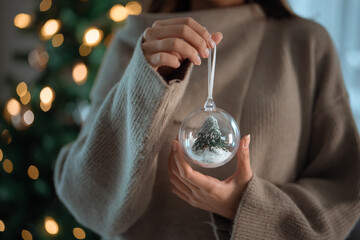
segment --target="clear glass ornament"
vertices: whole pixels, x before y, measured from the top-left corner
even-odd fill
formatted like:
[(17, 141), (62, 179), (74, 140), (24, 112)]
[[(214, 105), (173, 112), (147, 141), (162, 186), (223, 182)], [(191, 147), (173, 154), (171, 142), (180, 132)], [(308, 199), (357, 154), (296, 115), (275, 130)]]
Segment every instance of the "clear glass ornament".
[(205, 168), (213, 168), (222, 166), (231, 160), (235, 155), (238, 149), (240, 140), (240, 131), (236, 122), (232, 116), (220, 108), (216, 107), (215, 103), (212, 96), (214, 79), (216, 54), (216, 45), (215, 43), (213, 60), (211, 62), (211, 49), (209, 49), (208, 66), (208, 97), (203, 108), (197, 109), (188, 114), (181, 124), (178, 135), (180, 144), (185, 155), (188, 161)]

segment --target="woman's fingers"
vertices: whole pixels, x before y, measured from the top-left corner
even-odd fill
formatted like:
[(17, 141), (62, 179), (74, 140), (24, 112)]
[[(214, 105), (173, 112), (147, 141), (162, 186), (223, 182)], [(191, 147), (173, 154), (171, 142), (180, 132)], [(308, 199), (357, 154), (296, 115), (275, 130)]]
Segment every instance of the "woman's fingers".
[[(178, 25), (183, 24), (187, 25), (193, 29), (196, 33), (206, 41), (208, 41), (210, 37), (210, 33), (196, 21), (193, 18), (189, 17), (185, 17), (181, 18), (176, 18), (164, 20), (159, 20), (154, 22), (153, 27), (167, 26), (172, 25)], [(209, 44), (212, 44), (208, 42), (208, 47), (212, 46)]]
[[(164, 66), (172, 68), (178, 68), (184, 59), (188, 59), (196, 65), (200, 65), (201, 61), (200, 57), (207, 58), (210, 53), (208, 48), (212, 48), (222, 40), (222, 33), (216, 33), (211, 35), (208, 31), (192, 18), (188, 17), (184, 18), (176, 18), (164, 20), (159, 20), (154, 22), (153, 26), (146, 29), (143, 34), (143, 41), (142, 46), (145, 56), (154, 69), (164, 76), (168, 75), (168, 71), (161, 71), (164, 69), (159, 67)], [(175, 70), (171, 69), (170, 72)]]
[(148, 54), (152, 54), (160, 52), (164, 52), (171, 53), (175, 52), (179, 53), (181, 57), (180, 61), (187, 58), (196, 65), (200, 65), (201, 64), (201, 60), (196, 49), (186, 42), (178, 38), (168, 38), (164, 39), (145, 42), (143, 45), (143, 48)]
[(173, 68), (177, 68), (180, 66), (180, 62), (178, 58), (174, 55), (169, 53), (164, 52), (161, 52), (150, 55), (145, 55), (145, 57), (150, 64), (157, 70), (158, 67), (163, 66), (168, 66)]
[(146, 41), (158, 40), (168, 38), (174, 38), (174, 37), (183, 39), (196, 49), (200, 55), (204, 58), (208, 57), (209, 53), (207, 46), (207, 41), (205, 40), (190, 27), (184, 24), (179, 25), (175, 25), (156, 27), (151, 28), (147, 28), (144, 33), (144, 37)]
[(180, 198), (187, 202), (191, 201), (190, 200), (190, 198), (182, 192), (175, 186), (172, 186), (172, 192), (175, 194)]
[(218, 32), (214, 33), (211, 35), (212, 40), (214, 41), (216, 45), (219, 44), (223, 37), (222, 33)]
[(199, 190), (200, 189), (196, 186), (192, 184), (192, 183), (181, 177), (181, 175), (177, 166), (174, 159), (174, 152), (171, 150), (169, 158), (168, 167), (169, 165), (169, 178), (177, 178), (180, 182), (181, 180), (182, 184), (186, 185), (189, 190), (190, 188), (192, 192), (195, 192)]
[(174, 159), (175, 163), (178, 168), (181, 177), (188, 181), (193, 185), (197, 187), (197, 188), (206, 192), (212, 192), (212, 189), (213, 191), (215, 185), (219, 184), (220, 182), (219, 180), (210, 176), (205, 175), (197, 171), (193, 170), (189, 164), (184, 157), (184, 153), (183, 153), (179, 144), (177, 141), (173, 141), (174, 146), (175, 145), (177, 150), (174, 153)]

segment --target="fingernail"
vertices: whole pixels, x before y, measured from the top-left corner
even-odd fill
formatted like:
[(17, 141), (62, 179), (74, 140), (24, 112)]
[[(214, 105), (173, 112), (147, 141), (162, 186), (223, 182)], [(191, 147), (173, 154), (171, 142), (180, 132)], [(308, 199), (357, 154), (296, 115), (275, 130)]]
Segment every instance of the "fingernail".
[(172, 149), (175, 153), (177, 149), (176, 143), (177, 142), (173, 141), (172, 145)]
[(215, 46), (215, 45), (214, 41), (210, 38), (209, 37), (208, 43), (213, 49)]
[(249, 134), (245, 137), (245, 141), (243, 146), (245, 149), (249, 147), (250, 141), (250, 134)]
[(201, 64), (201, 60), (199, 56), (197, 56), (197, 62), (196, 60), (198, 66), (199, 65)]
[(205, 57), (208, 57), (209, 55), (209, 50), (206, 48), (204, 52)]

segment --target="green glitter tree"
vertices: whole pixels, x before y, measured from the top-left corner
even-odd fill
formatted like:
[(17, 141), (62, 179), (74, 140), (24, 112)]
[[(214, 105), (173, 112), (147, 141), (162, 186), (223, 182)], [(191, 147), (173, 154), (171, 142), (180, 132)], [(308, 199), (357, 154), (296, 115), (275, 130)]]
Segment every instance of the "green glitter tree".
[(192, 147), (192, 150), (195, 152), (204, 151), (207, 147), (212, 152), (216, 152), (214, 149), (219, 148), (225, 151), (228, 151), (225, 146), (227, 145), (224, 138), (220, 135), (222, 135), (219, 127), (218, 122), (213, 116), (209, 116), (206, 120), (200, 130), (196, 135), (197, 138), (195, 142)]

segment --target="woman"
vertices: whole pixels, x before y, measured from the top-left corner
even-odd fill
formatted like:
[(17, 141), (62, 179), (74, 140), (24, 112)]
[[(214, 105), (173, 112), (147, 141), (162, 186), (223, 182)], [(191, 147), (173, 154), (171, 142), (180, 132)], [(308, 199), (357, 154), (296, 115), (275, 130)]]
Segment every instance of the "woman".
[[(101, 235), (105, 239), (344, 239), (360, 215), (359, 195), (360, 179), (360, 144), (343, 81), (336, 52), (328, 33), (316, 23), (294, 16), (280, 0), (254, 1), (250, 3), (240, 0), (218, 0), (206, 1), (194, 0), (187, 3), (176, 0), (174, 6), (169, 6), (169, 1), (156, 1), (149, 7), (151, 12), (129, 18), (126, 27), (118, 32), (107, 52), (91, 94), (92, 109), (76, 141), (63, 147), (56, 162), (54, 179), (57, 194), (78, 221)], [(236, 158), (224, 166), (213, 169), (203, 169), (186, 162), (176, 137), (181, 122), (189, 112), (203, 105), (207, 92), (207, 67), (200, 59), (209, 56), (206, 47), (211, 45), (210, 36), (218, 46), (214, 96), (217, 105), (227, 111), (235, 118), (243, 133), (250, 134), (242, 138)]]

